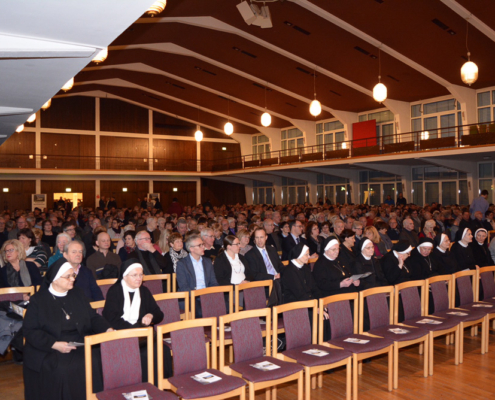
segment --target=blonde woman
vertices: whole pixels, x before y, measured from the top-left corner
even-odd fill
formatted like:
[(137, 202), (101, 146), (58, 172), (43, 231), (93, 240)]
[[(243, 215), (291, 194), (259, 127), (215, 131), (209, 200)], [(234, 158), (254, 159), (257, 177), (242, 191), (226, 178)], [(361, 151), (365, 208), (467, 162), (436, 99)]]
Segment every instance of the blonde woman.
[(14, 240), (7, 240), (3, 245), (1, 251), (1, 255), (6, 265), (0, 269), (0, 288), (15, 287), (24, 287), (40, 285), (42, 280), (41, 275), (38, 268), (34, 262), (26, 261), (26, 252), (23, 244), (18, 240), (12, 239)]
[(236, 235), (240, 242), (240, 249), (239, 254), (243, 256), (250, 250), (252, 249), (252, 245), (249, 245), (250, 238), (251, 236), (249, 231), (245, 229), (238, 231)]
[(367, 226), (364, 230), (363, 237), (368, 239), (372, 241), (374, 245), (375, 251), (375, 257), (379, 259), (385, 255), (386, 253), (387, 255), (387, 250), (385, 245), (382, 241), (380, 236), (377, 230), (374, 226)]
[(434, 219), (430, 219), (426, 221), (422, 232), (419, 233), (418, 237), (421, 238), (425, 237), (427, 238), (434, 239), (436, 235), (434, 231), (435, 226), (436, 228), (436, 223)]
[(159, 247), (162, 255), (164, 255), (169, 252), (170, 247), (169, 246), (168, 239), (171, 234), (172, 234), (172, 230), (165, 229), (161, 231), (161, 232), (158, 244)]

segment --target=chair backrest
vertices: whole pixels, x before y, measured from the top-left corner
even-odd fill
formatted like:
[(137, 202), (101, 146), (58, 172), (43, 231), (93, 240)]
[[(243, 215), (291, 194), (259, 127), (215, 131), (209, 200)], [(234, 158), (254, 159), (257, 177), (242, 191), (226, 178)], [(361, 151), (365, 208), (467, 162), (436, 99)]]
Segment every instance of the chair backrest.
[[(375, 329), (390, 325), (393, 321), (393, 302), (394, 286), (387, 286), (383, 287), (379, 287), (366, 290), (359, 293), (360, 303), (359, 333), (363, 333), (364, 300), (366, 300), (370, 324), (370, 329)], [(390, 302), (390, 307), (388, 303), (388, 302)]]
[(101, 300), (103, 301), (95, 301), (90, 303), (92, 308), (96, 310), (96, 312), (101, 316), (104, 308), (105, 302), (105, 300)]
[[(286, 342), (286, 349), (290, 350), (298, 347), (312, 344), (316, 344), (317, 332), (317, 308), (318, 304), (317, 300), (296, 302), (274, 307), (273, 310), (273, 325), (277, 324), (279, 315), (282, 314), (284, 323)], [(310, 323), (309, 312), (312, 312), (313, 318), (313, 324)], [(277, 353), (277, 346), (275, 346), (273, 351), (275, 357)], [(273, 336), (277, 336), (275, 332)]]
[(244, 303), (243, 310), (251, 310), (265, 308), (267, 305), (266, 291), (267, 287), (270, 294), (273, 286), (273, 281), (270, 280), (260, 281), (244, 283), (235, 286), (235, 312), (239, 312), (240, 308), (239, 300), (241, 291), (243, 294), (244, 299)]
[(156, 274), (154, 275), (145, 275), (143, 278), (143, 285), (147, 287), (153, 295), (160, 294), (164, 293), (163, 284), (165, 280), (166, 293), (170, 293), (170, 274)]
[[(420, 285), (401, 288), (396, 285), (395, 290), (398, 296), (400, 293), (400, 297), (402, 301), (402, 305), (404, 313), (404, 319), (406, 320), (420, 317), (423, 313), (423, 302), (420, 296), (419, 289), (421, 289), (423, 295), (424, 282), (420, 281), (416, 281), (421, 283)], [(398, 297), (395, 297), (394, 302), (395, 308), (397, 311), (394, 318), (394, 323), (398, 323), (398, 308), (399, 304)]]
[(225, 326), (230, 323), (235, 362), (239, 362), (263, 356), (263, 344), (262, 331), (260, 323), (260, 318), (266, 318), (266, 355), (270, 357), (271, 351), (270, 347), (271, 341), (271, 308), (266, 308), (262, 309), (245, 311), (222, 316), (219, 319), (220, 361), (220, 371), (224, 370), (225, 366)]
[(95, 398), (92, 394), (93, 387), (92, 374), (92, 346), (101, 344), (101, 353), (104, 389), (108, 390), (142, 382), (142, 377), (139, 344), (138, 338), (146, 338), (147, 342), (147, 360), (148, 382), (153, 384), (153, 331), (151, 327), (130, 329), (108, 332), (100, 334), (86, 336), (84, 340), (86, 386), (87, 398)]
[[(331, 339), (337, 338), (355, 333), (358, 333), (358, 293), (349, 293), (347, 294), (329, 296), (319, 300), (319, 311), (318, 316), (319, 322), (318, 339), (319, 343), (323, 342), (323, 324), (324, 310), (326, 307), (329, 317), (329, 321), (331, 329)], [(353, 308), (354, 312), (351, 311), (351, 302), (353, 302)], [(353, 314), (355, 318), (353, 319)]]
[(23, 295), (26, 294), (30, 295), (30, 296), (34, 294), (34, 289), (33, 285), (28, 287), (17, 287), (1, 288), (0, 291), (0, 301), (14, 301), (23, 300)]
[(494, 273), (495, 267), (489, 266), (491, 267), (484, 267), (479, 270), (480, 279), (483, 290), (483, 299), (480, 298), (480, 300), (489, 299), (495, 297), (495, 286)]
[(233, 307), (233, 288), (231, 284), (227, 286), (220, 286), (191, 291), (191, 319), (195, 318), (196, 297), (200, 297), (201, 309), (203, 318), (218, 317), (227, 314), (227, 310), (225, 302), (225, 294), (228, 294), (229, 298), (229, 307), (228, 314), (232, 313)]
[(110, 287), (115, 283), (117, 282), (117, 279), (102, 279), (96, 281), (102, 292), (104, 298), (106, 301), (106, 296)]
[[(442, 275), (440, 276), (433, 277), (426, 280), (426, 286), (431, 289), (432, 297), (434, 304), (434, 311), (439, 312), (447, 310), (450, 306), (450, 302), (452, 287), (452, 275)], [(429, 299), (426, 297), (426, 302), (425, 311), (428, 310), (428, 303)]]
[(460, 306), (472, 303), (475, 299), (476, 289), (472, 288), (477, 284), (476, 279), (477, 279), (475, 270), (469, 271), (463, 271), (453, 274), (453, 285), (455, 289), (456, 287), (459, 294)]
[[(169, 324), (167, 323), (177, 322), (181, 320), (181, 314), (180, 310), (179, 301), (184, 301), (185, 305), (185, 309), (189, 309), (189, 294), (186, 292), (178, 292), (176, 293), (168, 293), (164, 294), (154, 295), (154, 298), (164, 315), (163, 320), (157, 325)], [(188, 320), (188, 314), (187, 311), (184, 319)]]

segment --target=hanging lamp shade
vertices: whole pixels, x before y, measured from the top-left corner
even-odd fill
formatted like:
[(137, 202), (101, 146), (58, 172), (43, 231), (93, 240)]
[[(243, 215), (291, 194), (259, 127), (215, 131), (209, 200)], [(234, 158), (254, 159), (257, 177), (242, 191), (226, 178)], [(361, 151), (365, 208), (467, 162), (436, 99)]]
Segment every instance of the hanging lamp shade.
[(155, 1), (151, 6), (146, 12), (146, 13), (152, 17), (153, 17), (159, 14), (165, 9), (167, 2), (166, 0), (157, 0), (159, 1)]
[(24, 129), (24, 124), (20, 125), (19, 125), (16, 130), (15, 132), (19, 133), (23, 131)]
[(106, 49), (102, 49), (92, 60), (93, 63), (94, 61), (97, 65), (98, 64), (102, 62), (105, 61), (108, 56), (108, 48), (104, 48)]
[(40, 108), (43, 110), (44, 110), (48, 109), (51, 105), (51, 99), (50, 99)]
[(227, 135), (231, 135), (233, 133), (234, 129), (233, 124), (229, 122), (227, 122), (224, 126), (224, 131)]
[(316, 116), (320, 115), (322, 110), (321, 104), (318, 100), (314, 99), (310, 104), (310, 114), (316, 117)]
[(265, 127), (266, 127), (270, 126), (271, 122), (271, 115), (267, 112), (266, 112), (262, 114), (261, 119), (261, 124)]
[(36, 119), (36, 113), (35, 113), (31, 115), (27, 120), (28, 123), (31, 123), (35, 121)]
[(74, 78), (71, 78), (67, 83), (63, 85), (61, 89), (66, 92), (72, 88), (74, 84)]
[[(461, 78), (464, 83), (469, 85), (469, 86), (477, 81), (478, 77), (478, 67), (475, 63), (471, 61), (467, 61), (461, 68)], [(469, 53), (468, 56), (469, 58)]]
[(195, 133), (195, 139), (197, 142), (201, 142), (203, 139), (203, 133), (199, 128)]
[(387, 89), (385, 85), (381, 83), (377, 83), (373, 89), (373, 97), (376, 101), (381, 103), (387, 99)]

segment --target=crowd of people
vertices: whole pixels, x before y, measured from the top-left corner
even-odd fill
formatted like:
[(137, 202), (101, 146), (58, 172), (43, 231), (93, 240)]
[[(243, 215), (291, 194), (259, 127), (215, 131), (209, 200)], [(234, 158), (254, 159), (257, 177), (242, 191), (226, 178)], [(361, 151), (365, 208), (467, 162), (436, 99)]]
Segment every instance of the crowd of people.
[[(488, 193), (484, 191), (469, 207), (435, 204), (422, 206), (400, 202), (378, 206), (343, 204), (244, 205), (214, 206), (209, 202), (195, 206), (182, 206), (175, 198), (169, 209), (163, 210), (160, 203), (144, 201), (132, 208), (118, 208), (109, 201), (95, 209), (82, 207), (27, 211), (17, 210), (0, 213), (0, 237), (1, 253), (0, 288), (41, 285), (40, 293), (35, 295), (26, 315), (24, 331), (27, 342), (24, 358), (25, 378), (29, 384), (25, 399), (36, 399), (41, 387), (53, 394), (50, 398), (79, 398), (83, 388), (59, 377), (57, 373), (62, 368), (66, 377), (78, 372), (82, 351), (69, 343), (82, 341), (87, 334), (159, 323), (163, 315), (148, 289), (142, 285), (144, 275), (176, 273), (177, 291), (188, 291), (215, 286), (236, 285), (249, 281), (274, 280), (269, 305), (307, 300), (421, 279), (495, 264), (495, 240), (488, 245), (489, 231), (495, 230), (494, 205), (487, 202)], [(108, 292), (102, 316), (90, 311), (89, 302), (104, 300), (97, 279), (119, 278)], [(196, 317), (202, 317), (200, 302), (196, 306)], [(95, 387), (102, 380), (95, 377)]]

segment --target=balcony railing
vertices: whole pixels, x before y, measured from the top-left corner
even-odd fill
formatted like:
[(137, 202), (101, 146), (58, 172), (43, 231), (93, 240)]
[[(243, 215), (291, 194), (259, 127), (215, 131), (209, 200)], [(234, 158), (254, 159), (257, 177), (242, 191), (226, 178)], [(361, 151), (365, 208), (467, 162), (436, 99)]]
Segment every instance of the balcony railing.
[(35, 154), (18, 154), (0, 155), (0, 168), (5, 169), (31, 168), (36, 169), (131, 171), (216, 172), (309, 162), (318, 162), (367, 156), (373, 156), (389, 154), (398, 154), (431, 150), (486, 145), (495, 145), (495, 121), (487, 124), (474, 124), (424, 131), (411, 132), (364, 139), (359, 139), (318, 145), (229, 158), (210, 160), (183, 159), (179, 160), (119, 157), (102, 157)]

